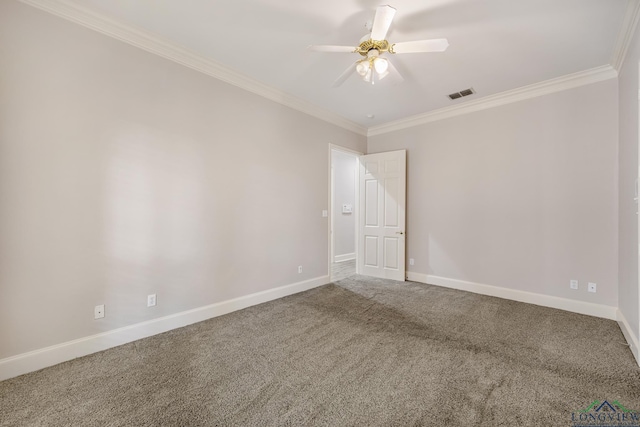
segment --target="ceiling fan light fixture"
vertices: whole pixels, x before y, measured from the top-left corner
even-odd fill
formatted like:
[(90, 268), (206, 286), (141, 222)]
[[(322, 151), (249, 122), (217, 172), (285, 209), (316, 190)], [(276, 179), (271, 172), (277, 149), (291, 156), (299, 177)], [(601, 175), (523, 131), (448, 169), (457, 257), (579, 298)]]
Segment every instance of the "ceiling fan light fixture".
[(363, 77), (363, 78), (365, 82), (374, 84), (374, 74), (372, 69), (370, 68), (369, 67), (366, 73)]
[(362, 78), (367, 83), (375, 84), (376, 80), (381, 80), (389, 74), (389, 61), (385, 58), (380, 58), (377, 54), (377, 52), (373, 52), (368, 58), (361, 60), (356, 63), (356, 71)]
[(370, 72), (371, 67), (368, 60), (364, 59), (364, 60), (359, 61), (356, 66), (356, 70), (358, 74), (364, 77)]
[(387, 73), (388, 67), (388, 61), (385, 59), (380, 57), (376, 57), (373, 61), (373, 65), (375, 69), (381, 79), (383, 74)]

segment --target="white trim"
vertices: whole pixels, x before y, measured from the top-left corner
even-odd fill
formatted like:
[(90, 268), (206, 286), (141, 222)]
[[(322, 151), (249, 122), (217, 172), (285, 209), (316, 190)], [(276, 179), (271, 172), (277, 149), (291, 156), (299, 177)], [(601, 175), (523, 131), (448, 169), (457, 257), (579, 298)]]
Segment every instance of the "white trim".
[(547, 295), (511, 289), (495, 286), (424, 274), (411, 272), (407, 272), (407, 276), (409, 280), (433, 285), (455, 289), (522, 302), (598, 317), (612, 320), (616, 320), (617, 316), (617, 307), (603, 305)]
[(285, 92), (264, 84), (185, 48), (161, 38), (153, 34), (122, 23), (84, 7), (66, 0), (19, 0), (24, 3), (86, 27), (190, 68), (278, 103), (302, 112), (345, 129), (361, 135), (366, 135), (366, 128), (339, 115), (319, 107)]
[(74, 340), (14, 356), (0, 360), (0, 381), (100, 351), (205, 320), (307, 290), (329, 283), (329, 276), (321, 276), (311, 279), (263, 291), (221, 302), (154, 319), (102, 333)]
[(338, 145), (330, 143), (329, 142), (330, 150), (334, 150), (344, 152), (342, 153), (350, 154), (356, 157), (358, 157), (362, 155), (364, 155), (364, 153), (353, 149), (348, 148)]
[(492, 95), (455, 105), (397, 120), (369, 128), (367, 136), (374, 136), (404, 129), (457, 116), (516, 102), (557, 92), (599, 82), (617, 77), (617, 71), (609, 65), (575, 73)]
[(629, 0), (627, 6), (626, 12), (615, 44), (613, 53), (610, 62), (612, 66), (619, 73), (624, 65), (624, 63), (628, 49), (632, 41), (640, 16), (640, 2), (636, 0)]
[(638, 340), (634, 335), (628, 322), (622, 312), (618, 308), (617, 313), (617, 321), (622, 332), (626, 340), (629, 345), (631, 351), (635, 358), (639, 366), (640, 364), (640, 356), (639, 352), (640, 344)]
[(332, 276), (332, 271), (331, 264), (334, 256), (335, 248), (334, 225), (335, 227), (334, 201), (333, 201), (335, 194), (335, 171), (333, 161), (333, 151), (330, 146), (329, 155), (329, 166), (330, 178), (329, 199), (329, 233), (330, 237), (329, 242), (329, 251), (330, 249), (329, 258), (329, 275)]
[(350, 253), (348, 254), (338, 255), (334, 256), (334, 263), (337, 263), (344, 262), (356, 259), (356, 254), (354, 253)]

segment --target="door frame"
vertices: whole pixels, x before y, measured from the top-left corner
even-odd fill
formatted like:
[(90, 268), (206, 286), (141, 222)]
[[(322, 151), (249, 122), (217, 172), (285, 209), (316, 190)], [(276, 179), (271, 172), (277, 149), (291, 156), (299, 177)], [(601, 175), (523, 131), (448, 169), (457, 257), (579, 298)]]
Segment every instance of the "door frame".
[(328, 216), (328, 227), (327, 231), (328, 239), (328, 275), (331, 281), (331, 273), (333, 261), (334, 241), (333, 237), (334, 215), (333, 197), (334, 193), (334, 180), (332, 158), (332, 151), (337, 151), (356, 156), (356, 161), (354, 178), (355, 182), (355, 202), (353, 207), (355, 219), (355, 246), (354, 250), (356, 258), (356, 274), (359, 274), (358, 267), (358, 259), (360, 255), (358, 252), (359, 224), (359, 208), (358, 204), (359, 196), (359, 178), (360, 156), (366, 154), (361, 152), (334, 144), (328, 143), (328, 150), (328, 202), (329, 209)]
[[(638, 61), (637, 75), (636, 76), (638, 84), (638, 99), (637, 103), (638, 109), (636, 112), (637, 128), (638, 132), (636, 136), (638, 147), (638, 168), (635, 185), (635, 193), (637, 229), (638, 232), (636, 237), (637, 259), (636, 257), (638, 277), (636, 285), (638, 286), (637, 301), (638, 306), (640, 309), (640, 61)], [(634, 355), (639, 366), (640, 364), (640, 348), (638, 348), (636, 341), (636, 352)], [(640, 319), (638, 319), (638, 323), (636, 326), (640, 332)], [(629, 331), (630, 335), (633, 336), (633, 332)], [(640, 337), (635, 337), (637, 341)]]

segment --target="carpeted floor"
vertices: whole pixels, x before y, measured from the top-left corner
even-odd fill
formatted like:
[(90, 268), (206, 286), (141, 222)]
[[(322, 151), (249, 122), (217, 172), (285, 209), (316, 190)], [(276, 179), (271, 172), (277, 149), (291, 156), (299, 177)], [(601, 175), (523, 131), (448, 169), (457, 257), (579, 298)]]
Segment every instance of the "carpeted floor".
[(348, 279), (75, 360), (0, 383), (0, 425), (161, 426), (342, 425), (513, 426), (570, 426), (571, 414), (587, 407), (595, 400), (616, 400), (630, 409), (640, 409), (640, 371), (615, 322), (552, 309), (411, 282), (402, 283), (354, 276)]

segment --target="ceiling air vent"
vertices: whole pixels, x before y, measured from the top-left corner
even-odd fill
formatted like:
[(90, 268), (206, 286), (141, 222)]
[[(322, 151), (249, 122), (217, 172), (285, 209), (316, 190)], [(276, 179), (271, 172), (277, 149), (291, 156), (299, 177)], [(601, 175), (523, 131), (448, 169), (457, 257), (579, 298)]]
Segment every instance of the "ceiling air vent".
[(452, 100), (454, 100), (462, 97), (471, 95), (475, 93), (475, 92), (472, 87), (468, 89), (462, 90), (462, 91), (450, 94), (447, 96)]

